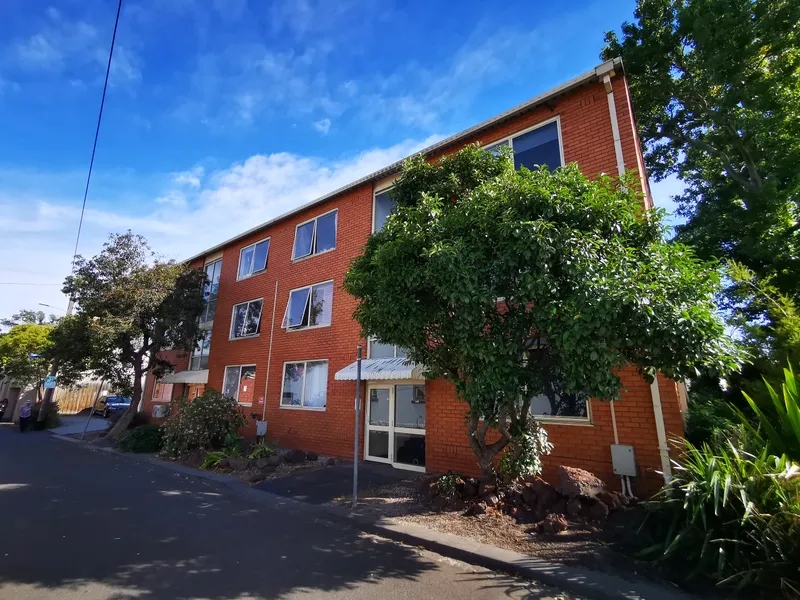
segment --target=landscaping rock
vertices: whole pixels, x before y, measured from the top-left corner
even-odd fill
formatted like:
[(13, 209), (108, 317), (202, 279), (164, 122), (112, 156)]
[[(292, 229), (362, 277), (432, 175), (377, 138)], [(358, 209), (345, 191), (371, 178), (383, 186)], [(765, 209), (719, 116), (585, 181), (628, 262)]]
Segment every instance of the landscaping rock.
[(484, 499), (485, 504), (490, 507), (493, 507), (498, 505), (500, 501), (497, 495), (491, 494), (493, 495), (486, 496)]
[(476, 503), (469, 507), (469, 509), (465, 513), (466, 516), (476, 516), (480, 515), (485, 514), (486, 510), (486, 506), (482, 503)]
[(454, 511), (462, 511), (466, 508), (466, 504), (460, 497), (456, 497), (450, 501), (448, 505), (448, 509)]
[(281, 464), (282, 458), (280, 455), (276, 455), (268, 457), (267, 458), (267, 465), (269, 466), (276, 467)]
[(563, 495), (571, 499), (579, 496), (583, 496), (593, 498), (600, 492), (605, 491), (605, 487), (602, 481), (592, 474), (587, 471), (581, 469), (563, 466), (559, 466), (557, 479), (556, 490)]
[(434, 496), (439, 492), (435, 486), (436, 476), (427, 476), (420, 480), (417, 484), (417, 489), (418, 493), (430, 496)]
[(336, 462), (336, 460), (335, 459), (331, 457), (332, 458), (328, 458), (326, 462), (326, 466), (335, 466)]
[(616, 510), (622, 507), (622, 501), (617, 493), (605, 490), (600, 492), (596, 495), (596, 499), (603, 503), (608, 507), (610, 511)]
[(306, 460), (313, 462), (318, 460), (319, 456), (317, 453), (312, 452), (308, 452), (307, 454), (306, 452)]
[(269, 465), (267, 465), (261, 468), (261, 472), (265, 474), (266, 475), (273, 473), (276, 469), (277, 467)]
[(254, 471), (246, 474), (243, 478), (246, 482), (251, 483), (257, 483), (264, 480), (264, 474), (259, 471)]
[(496, 493), (497, 487), (496, 485), (488, 482), (483, 481), (480, 483), (479, 494), (482, 497), (484, 497), (492, 495)]
[(270, 466), (270, 462), (269, 461), (271, 457), (265, 457), (263, 458), (257, 459), (255, 462), (255, 467), (259, 469), (263, 469), (268, 466)]
[(609, 509), (607, 505), (602, 502), (598, 500), (590, 507), (589, 512), (589, 516), (591, 520), (598, 522), (605, 520), (609, 514)]
[(566, 508), (566, 512), (569, 516), (573, 517), (577, 517), (581, 512), (582, 507), (581, 502), (579, 498), (573, 498), (567, 502)]
[(468, 479), (464, 481), (463, 489), (462, 493), (464, 498), (468, 499), (473, 498), (478, 495), (479, 488), (477, 483), (478, 482), (472, 479)]
[(526, 483), (526, 489), (530, 490), (529, 494), (532, 493), (535, 500), (532, 504), (528, 501), (528, 497), (525, 498), (531, 508), (538, 508), (547, 511), (560, 499), (560, 495), (552, 485), (542, 479), (537, 477), (533, 481)]
[(231, 468), (229, 462), (230, 461), (226, 458), (227, 459), (223, 459), (218, 463), (217, 468), (222, 469), (226, 469)]
[(227, 461), (230, 468), (236, 471), (245, 470), (249, 467), (249, 460), (245, 458), (229, 458)]
[(445, 497), (441, 496), (435, 496), (432, 501), (433, 507), (439, 510), (443, 509), (448, 505), (448, 501)]
[(306, 458), (306, 453), (301, 450), (292, 450), (284, 455), (284, 459), (287, 463), (292, 464), (299, 464), (305, 462)]
[(557, 514), (549, 514), (543, 521), (536, 525), (536, 529), (540, 534), (549, 535), (553, 535), (567, 529), (568, 524), (563, 515)]

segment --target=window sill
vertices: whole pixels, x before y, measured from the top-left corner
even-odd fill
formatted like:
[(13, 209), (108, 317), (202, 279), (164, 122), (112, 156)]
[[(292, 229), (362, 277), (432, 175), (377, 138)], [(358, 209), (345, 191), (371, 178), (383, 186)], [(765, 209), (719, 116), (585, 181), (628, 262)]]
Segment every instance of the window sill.
[(584, 418), (558, 417), (544, 417), (534, 416), (535, 422), (547, 425), (562, 425), (573, 426), (594, 427), (594, 423), (590, 419)]
[(312, 258), (323, 255), (328, 254), (335, 251), (336, 247), (313, 254), (308, 255), (296, 258), (292, 258), (292, 263), (296, 263), (305, 261)]
[(254, 405), (251, 403), (242, 403), (237, 401), (238, 406), (247, 407), (251, 407)]
[(151, 397), (151, 402), (158, 403), (168, 403), (172, 401), (170, 400), (156, 399), (152, 398)]
[(229, 341), (236, 341), (252, 339), (260, 337), (260, 333), (254, 335), (238, 337), (229, 337)]
[(238, 282), (253, 278), (266, 273), (267, 272), (267, 268), (264, 269), (253, 273), (252, 273), (243, 277), (238, 277), (238, 274), (237, 277), (236, 282)]
[(307, 411), (314, 412), (325, 412), (327, 407), (312, 407), (294, 406), (280, 405), (280, 409), (293, 410)]
[(304, 331), (325, 328), (331, 326), (330, 322), (329, 324), (311, 326), (303, 327), (286, 327), (284, 328), (287, 333)]

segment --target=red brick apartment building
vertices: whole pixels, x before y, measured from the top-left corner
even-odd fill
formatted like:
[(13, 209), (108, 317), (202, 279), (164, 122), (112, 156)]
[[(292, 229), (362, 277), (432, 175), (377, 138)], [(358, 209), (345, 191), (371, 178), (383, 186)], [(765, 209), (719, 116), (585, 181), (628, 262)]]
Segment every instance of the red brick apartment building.
[[(202, 323), (208, 335), (188, 359), (171, 354), (176, 371), (157, 383), (150, 377), (145, 388), (144, 409), (156, 419), (167, 401), (186, 392), (192, 398), (206, 386), (236, 397), (251, 419), (245, 434), (256, 435), (256, 420), (267, 421), (267, 437), (286, 446), (342, 457), (352, 456), (354, 441), (354, 366), (357, 344), (365, 349), (360, 457), (406, 469), (434, 472), (453, 470), (476, 474), (477, 463), (467, 441), (464, 404), (456, 399), (453, 387), (443, 380), (425, 381), (420, 366), (404, 362), (401, 349), (361, 338), (358, 324), (352, 318), (356, 302), (340, 288), (350, 260), (361, 251), (371, 233), (381, 227), (392, 205), (386, 193), (402, 166), (398, 162), (239, 235), (188, 260), (190, 264), (205, 268), (214, 285)], [(551, 168), (574, 162), (590, 177), (603, 173), (645, 172), (629, 95), (621, 61), (608, 62), (510, 110), (421, 151), (430, 161), (477, 141), (488, 147), (505, 143), (512, 147), (517, 165), (547, 164)], [(579, 398), (535, 398), (531, 409), (546, 426), (555, 451), (546, 459), (545, 478), (560, 464), (586, 468), (619, 489), (618, 475), (632, 476), (634, 490), (644, 494), (659, 486), (662, 476), (655, 471), (669, 472), (667, 437), (683, 434), (682, 407), (686, 400), (682, 386), (661, 376), (652, 387), (631, 368), (620, 374), (624, 387), (620, 401), (611, 403)], [(651, 204), (647, 179), (640, 177), (646, 204)]]

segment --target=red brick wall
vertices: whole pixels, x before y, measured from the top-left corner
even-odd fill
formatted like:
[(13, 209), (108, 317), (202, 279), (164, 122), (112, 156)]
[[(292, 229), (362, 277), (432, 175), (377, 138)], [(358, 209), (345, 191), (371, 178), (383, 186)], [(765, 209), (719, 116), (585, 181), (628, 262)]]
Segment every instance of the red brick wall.
[[(244, 410), (248, 414), (265, 412), (268, 423), (268, 437), (284, 445), (339, 456), (352, 456), (354, 429), (354, 383), (334, 381), (335, 373), (355, 360), (357, 344), (366, 345), (352, 316), (356, 302), (340, 288), (351, 258), (360, 252), (372, 229), (372, 185), (367, 183), (224, 248), (220, 285), (211, 343), (208, 386), (221, 391), (225, 366), (255, 364), (257, 369), (252, 405)], [(487, 144), (559, 115), (565, 160), (577, 163), (585, 174), (595, 178), (599, 173), (618, 174), (607, 97), (602, 83), (595, 83), (555, 100), (550, 107), (539, 107), (443, 150), (441, 154), (457, 151), (463, 145), (478, 141)], [(477, 465), (466, 438), (465, 406), (456, 400), (452, 386), (444, 381), (427, 382), (427, 465), (429, 471), (459, 470), (474, 474)], [(635, 484), (640, 494), (658, 487), (660, 462), (650, 388), (631, 368), (621, 375), (626, 389), (615, 406), (620, 443), (633, 445), (642, 476)], [(591, 425), (548, 424), (547, 429), (556, 449), (546, 462), (546, 476), (560, 463), (587, 468), (618, 488), (612, 472), (609, 446), (613, 441), (609, 404), (593, 401)], [(323, 411), (280, 408), (283, 365), (288, 361), (328, 359), (327, 408)], [(281, 325), (291, 289), (334, 279), (332, 326), (287, 333)], [(339, 209), (336, 250), (294, 262), (291, 258), (296, 224), (335, 208)], [(643, 169), (624, 77), (618, 75), (612, 79), (625, 164), (627, 170)], [(248, 339), (228, 340), (234, 304), (263, 297), (260, 336)], [(267, 271), (242, 281), (236, 281), (239, 253), (242, 247), (271, 236)], [(662, 381), (660, 387), (668, 435), (680, 435), (683, 431), (677, 393), (673, 382)], [(271, 361), (267, 379), (273, 306), (276, 303)], [(255, 424), (251, 421), (244, 433), (254, 436)], [(277, 303), (273, 302), (277, 280)]]

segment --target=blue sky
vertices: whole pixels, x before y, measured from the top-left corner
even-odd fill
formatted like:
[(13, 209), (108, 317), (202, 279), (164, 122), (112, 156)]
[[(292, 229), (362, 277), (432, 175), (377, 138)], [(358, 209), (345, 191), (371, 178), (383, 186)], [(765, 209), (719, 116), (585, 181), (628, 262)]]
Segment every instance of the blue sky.
[[(519, 103), (598, 64), (603, 33), (632, 17), (634, 0), (559, 3), (462, 1), (318, 0), (124, 0), (80, 253), (92, 256), (110, 233), (131, 229), (148, 237), (155, 250), (167, 257), (184, 258)], [(68, 274), (116, 5), (112, 0), (31, 1), (4, 6), (0, 32), (0, 168), (0, 282), (58, 283)], [(58, 285), (0, 286), (0, 317), (41, 302), (66, 306)], [(654, 187), (657, 203), (670, 209), (669, 196), (681, 188), (674, 180)]]

